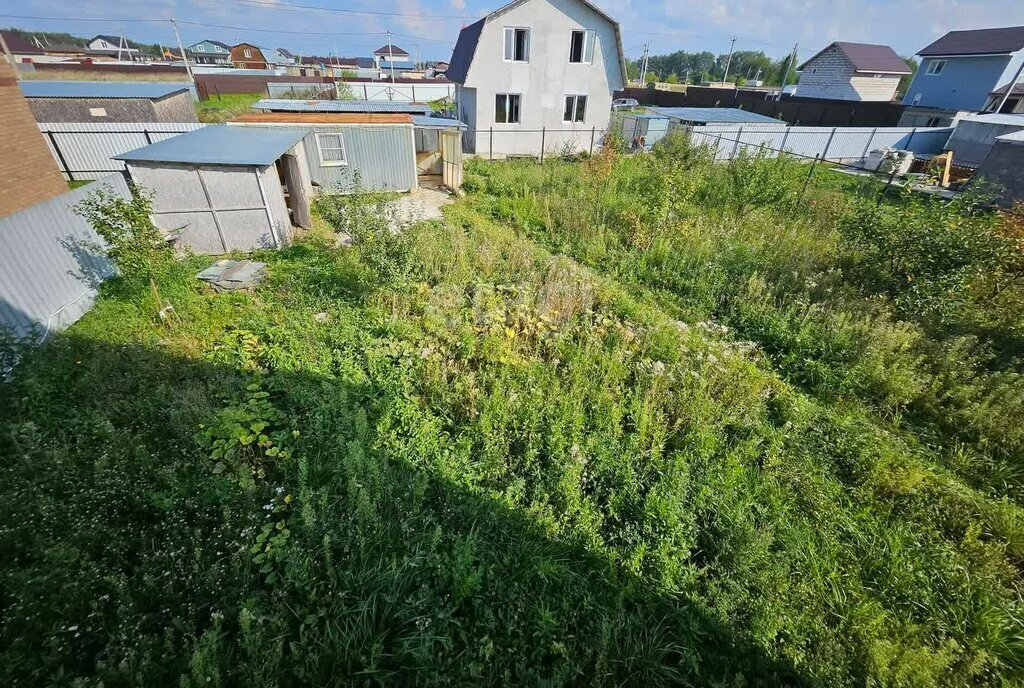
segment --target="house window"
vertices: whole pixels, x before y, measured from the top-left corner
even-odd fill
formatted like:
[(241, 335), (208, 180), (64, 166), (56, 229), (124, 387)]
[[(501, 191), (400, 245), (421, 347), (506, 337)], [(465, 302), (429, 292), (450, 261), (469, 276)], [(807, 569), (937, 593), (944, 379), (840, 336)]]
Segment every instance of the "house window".
[(528, 62), (529, 58), (529, 44), (530, 32), (528, 28), (505, 27), (504, 32), (504, 61)]
[(945, 60), (933, 60), (929, 62), (929, 64), (926, 72), (928, 76), (929, 75), (940, 75), (944, 69), (947, 61)]
[(520, 94), (496, 94), (495, 117), (495, 123), (510, 124), (518, 124), (520, 121), (520, 102), (521, 98)]
[(323, 133), (316, 135), (317, 147), (321, 165), (326, 166), (340, 166), (347, 165), (347, 161), (344, 143), (341, 133)]
[(569, 63), (592, 63), (596, 36), (595, 31), (573, 30), (571, 34)]
[(583, 122), (585, 118), (587, 96), (583, 95), (569, 95), (565, 97), (565, 106), (563, 114), (563, 122)]
[(243, 54), (245, 58), (251, 58), (252, 54), (250, 50), (248, 49), (244, 49)]
[(196, 51), (199, 52), (205, 52), (205, 46), (204, 46), (200, 44), (196, 46)]

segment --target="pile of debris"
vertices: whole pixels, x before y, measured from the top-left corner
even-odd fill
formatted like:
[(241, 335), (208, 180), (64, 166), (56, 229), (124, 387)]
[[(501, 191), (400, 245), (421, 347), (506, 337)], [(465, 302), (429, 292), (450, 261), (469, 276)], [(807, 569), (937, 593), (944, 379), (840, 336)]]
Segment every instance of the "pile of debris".
[(197, 278), (211, 284), (217, 292), (226, 291), (233, 291), (251, 288), (260, 282), (265, 275), (266, 264), (262, 262), (222, 259), (197, 274)]

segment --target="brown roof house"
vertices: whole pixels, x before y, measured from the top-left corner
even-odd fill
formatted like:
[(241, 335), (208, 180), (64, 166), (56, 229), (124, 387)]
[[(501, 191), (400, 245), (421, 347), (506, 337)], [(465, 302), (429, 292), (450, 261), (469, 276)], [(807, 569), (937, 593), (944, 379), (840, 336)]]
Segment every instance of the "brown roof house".
[(3, 182), (0, 186), (0, 218), (66, 192), (68, 188), (19, 87), (12, 65), (0, 57), (0, 159), (7, 161)]
[(802, 97), (856, 101), (874, 101), (887, 102), (892, 101), (901, 78), (912, 73), (910, 67), (891, 47), (884, 45), (844, 42), (833, 42), (799, 67), (801, 73), (795, 94)]

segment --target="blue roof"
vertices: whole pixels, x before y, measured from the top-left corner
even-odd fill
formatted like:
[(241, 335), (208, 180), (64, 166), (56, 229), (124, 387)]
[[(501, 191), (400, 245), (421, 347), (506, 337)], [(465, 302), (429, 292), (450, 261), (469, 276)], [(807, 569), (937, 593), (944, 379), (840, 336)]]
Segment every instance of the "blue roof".
[(20, 81), (20, 88), (26, 97), (70, 98), (151, 99), (161, 98), (190, 88), (189, 83), (165, 82), (126, 82), (104, 81), (32, 81)]
[(648, 107), (647, 110), (653, 114), (666, 116), (672, 119), (697, 123), (768, 123), (785, 125), (785, 122), (767, 116), (736, 108), (671, 107)]
[(304, 130), (215, 125), (201, 128), (132, 151), (112, 156), (116, 159), (130, 161), (187, 163), (252, 166), (262, 166), (271, 164), (309, 133)]
[(456, 128), (462, 130), (467, 129), (467, 125), (460, 121), (455, 119), (426, 116), (414, 115), (411, 117), (415, 127), (428, 128)]
[(338, 112), (361, 113), (398, 113), (419, 114), (428, 115), (432, 110), (431, 106), (423, 103), (388, 101), (340, 100), (305, 100), (283, 99), (263, 99), (252, 105), (253, 109), (283, 112)]

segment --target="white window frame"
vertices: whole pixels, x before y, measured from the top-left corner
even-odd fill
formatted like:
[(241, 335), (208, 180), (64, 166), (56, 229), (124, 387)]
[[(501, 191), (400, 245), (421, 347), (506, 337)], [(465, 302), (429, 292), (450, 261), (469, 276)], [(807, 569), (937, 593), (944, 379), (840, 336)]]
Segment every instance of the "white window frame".
[[(521, 124), (522, 118), (522, 94), (518, 93), (495, 93), (495, 124), (510, 125), (517, 126)], [(497, 120), (497, 98), (503, 97), (506, 99), (505, 108), (506, 121), (502, 122)], [(518, 107), (517, 111), (518, 119), (513, 122), (507, 120), (511, 110), (510, 105), (510, 99), (513, 95), (518, 98)]]
[(196, 47), (196, 51), (199, 52), (206, 52), (205, 50), (205, 46), (202, 44), (198, 44)]
[(938, 76), (942, 74), (946, 65), (947, 61), (946, 59), (934, 59), (930, 61), (926, 70), (926, 75), (931, 76)]
[[(570, 31), (570, 40), (568, 60), (570, 64), (593, 64), (596, 41), (596, 32), (592, 30), (580, 29), (574, 29)], [(573, 39), (576, 33), (583, 33), (583, 43), (581, 53), (581, 59), (578, 61), (573, 60), (572, 49), (573, 51)]]
[(243, 56), (248, 59), (248, 58), (252, 58), (252, 55), (251, 50), (247, 49), (243, 49)]
[[(589, 104), (589, 99), (587, 94), (565, 94), (563, 101), (563, 123), (585, 123), (585, 118), (587, 107)], [(565, 109), (566, 99), (573, 98), (572, 110), (569, 119), (565, 119)], [(580, 98), (584, 98), (584, 115), (583, 119), (577, 119)]]
[[(348, 166), (347, 155), (347, 150), (345, 145), (343, 133), (339, 131), (334, 132), (324, 132), (315, 134), (315, 138), (320, 165), (329, 167), (340, 166)], [(329, 150), (340, 150), (342, 155), (342, 160), (329, 160), (324, 158), (323, 152), (325, 148)], [(341, 147), (327, 146), (323, 146), (321, 139), (326, 136), (336, 136)]]
[[(504, 26), (502, 52), (504, 62), (512, 62), (529, 63), (531, 50), (531, 31), (530, 27), (518, 26)], [(524, 30), (526, 34), (525, 45), (525, 54), (524, 59), (520, 60), (515, 59), (515, 32)], [(511, 31), (512, 37), (511, 45), (512, 51), (512, 58), (508, 57), (506, 48), (509, 44), (509, 40), (508, 36)]]

